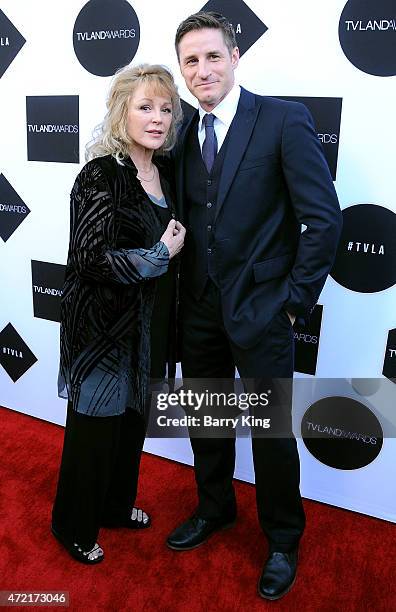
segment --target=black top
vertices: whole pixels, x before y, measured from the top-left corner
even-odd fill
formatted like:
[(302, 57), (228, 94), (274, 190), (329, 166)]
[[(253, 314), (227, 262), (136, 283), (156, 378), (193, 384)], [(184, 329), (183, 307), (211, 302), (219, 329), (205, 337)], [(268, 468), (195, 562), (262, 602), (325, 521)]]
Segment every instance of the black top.
[[(121, 166), (114, 157), (108, 155), (89, 161), (78, 175), (71, 194), (70, 240), (64, 288), (61, 303), (59, 395), (70, 400), (74, 409), (81, 413), (101, 417), (122, 414), (128, 406), (142, 413), (145, 407), (150, 373), (150, 325), (157, 279), (168, 271), (169, 253), (165, 245), (160, 240), (166, 224), (159, 207), (152, 203), (137, 178), (137, 169), (129, 158)], [(175, 215), (170, 192), (171, 172), (167, 159), (155, 157), (154, 162), (158, 167), (162, 186), (169, 203), (167, 214)]]
[[(170, 260), (168, 272), (160, 277), (156, 284), (156, 291), (151, 322), (151, 379), (161, 379), (165, 378), (169, 341), (169, 330), (170, 332), (174, 300), (174, 290), (176, 279), (176, 272), (174, 260)], [(149, 194), (150, 201), (154, 202), (153, 206), (156, 206), (156, 211), (160, 218), (163, 230), (164, 232), (172, 217), (165, 198), (158, 199)]]

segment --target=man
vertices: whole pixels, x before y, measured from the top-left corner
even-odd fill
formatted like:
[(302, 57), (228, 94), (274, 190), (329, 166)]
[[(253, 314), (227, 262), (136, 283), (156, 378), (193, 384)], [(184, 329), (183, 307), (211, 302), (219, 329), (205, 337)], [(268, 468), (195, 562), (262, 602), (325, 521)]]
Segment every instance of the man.
[[(199, 101), (199, 109), (183, 129), (175, 153), (177, 190), (182, 220), (187, 227), (182, 292), (182, 379), (232, 379), (236, 367), (247, 386), (252, 380), (256, 391), (268, 390), (268, 380), (277, 391), (278, 403), (271, 415), (275, 421), (282, 414), (273, 436), (252, 436), (258, 515), (261, 526), (269, 541), (269, 555), (259, 581), (259, 593), (264, 598), (277, 599), (287, 592), (295, 581), (298, 545), (305, 525), (305, 517), (299, 490), (299, 461), (296, 443), (291, 430), (291, 391), (275, 381), (293, 379), (293, 324), (296, 317), (306, 321), (313, 309), (332, 265), (341, 228), (341, 214), (330, 174), (309, 113), (303, 105), (255, 95), (235, 85), (234, 74), (239, 58), (233, 27), (220, 14), (200, 12), (186, 19), (178, 28), (175, 41), (181, 72), (190, 91)], [(172, 532), (167, 541), (169, 547), (180, 552), (202, 544), (216, 531), (232, 524), (236, 516), (236, 504), (232, 481), (235, 458), (235, 439), (231, 437), (215, 438), (191, 437), (199, 502), (195, 514)]]

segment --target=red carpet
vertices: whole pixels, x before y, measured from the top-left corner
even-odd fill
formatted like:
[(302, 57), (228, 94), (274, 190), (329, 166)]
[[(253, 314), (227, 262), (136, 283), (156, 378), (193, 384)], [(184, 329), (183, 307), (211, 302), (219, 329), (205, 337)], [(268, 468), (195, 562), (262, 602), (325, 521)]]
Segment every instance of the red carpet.
[(71, 610), (117, 610), (173, 612), (261, 610), (341, 612), (369, 610), (389, 612), (396, 609), (395, 573), (396, 525), (306, 500), (307, 528), (302, 542), (298, 577), (294, 589), (279, 602), (266, 602), (256, 595), (256, 584), (266, 553), (266, 545), (256, 519), (254, 486), (236, 482), (239, 517), (236, 527), (215, 535), (207, 544), (193, 551), (178, 553), (168, 550), (163, 543), (168, 532), (195, 508), (195, 495), (191, 468), (146, 454), (143, 456), (138, 503), (153, 516), (153, 526), (146, 531), (138, 533), (121, 530), (102, 530), (99, 539), (107, 557), (99, 566), (86, 567), (69, 558), (49, 532), (50, 515), (63, 439), (63, 428), (10, 410), (0, 409), (1, 425), (0, 465), (1, 469), (0, 526), (1, 555), (0, 560), (0, 590), (39, 591), (69, 590)]

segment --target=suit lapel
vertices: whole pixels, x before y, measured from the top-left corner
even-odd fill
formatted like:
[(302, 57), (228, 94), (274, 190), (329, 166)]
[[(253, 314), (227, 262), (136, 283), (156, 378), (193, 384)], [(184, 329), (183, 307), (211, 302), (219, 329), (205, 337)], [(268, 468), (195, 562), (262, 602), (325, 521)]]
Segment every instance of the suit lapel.
[(227, 148), (225, 154), (219, 185), (217, 202), (216, 203), (216, 217), (217, 217), (227, 195), (240, 163), (248, 145), (259, 111), (259, 106), (255, 104), (255, 96), (241, 87), (241, 94), (236, 114), (230, 127), (230, 131)]

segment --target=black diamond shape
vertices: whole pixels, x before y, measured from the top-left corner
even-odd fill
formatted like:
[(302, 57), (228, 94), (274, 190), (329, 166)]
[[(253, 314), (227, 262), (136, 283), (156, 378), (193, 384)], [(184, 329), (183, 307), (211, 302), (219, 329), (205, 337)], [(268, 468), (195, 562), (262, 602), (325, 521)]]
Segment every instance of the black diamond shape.
[(14, 382), (15, 382), (38, 360), (17, 332), (10, 322), (0, 333), (0, 363)]
[(2, 76), (15, 58), (26, 41), (20, 33), (15, 27), (1, 9), (0, 11), (0, 77)]
[(0, 236), (5, 243), (24, 220), (30, 212), (30, 210), (10, 184), (2, 173), (0, 176)]
[(396, 384), (396, 328), (390, 330), (388, 336), (387, 344), (385, 353), (383, 370), (382, 374)]
[(246, 4), (243, 0), (233, 0), (231, 3), (230, 0), (209, 0), (200, 10), (206, 12), (213, 11), (224, 15), (233, 26), (236, 34), (236, 38), (241, 56), (269, 29), (250, 8)]

